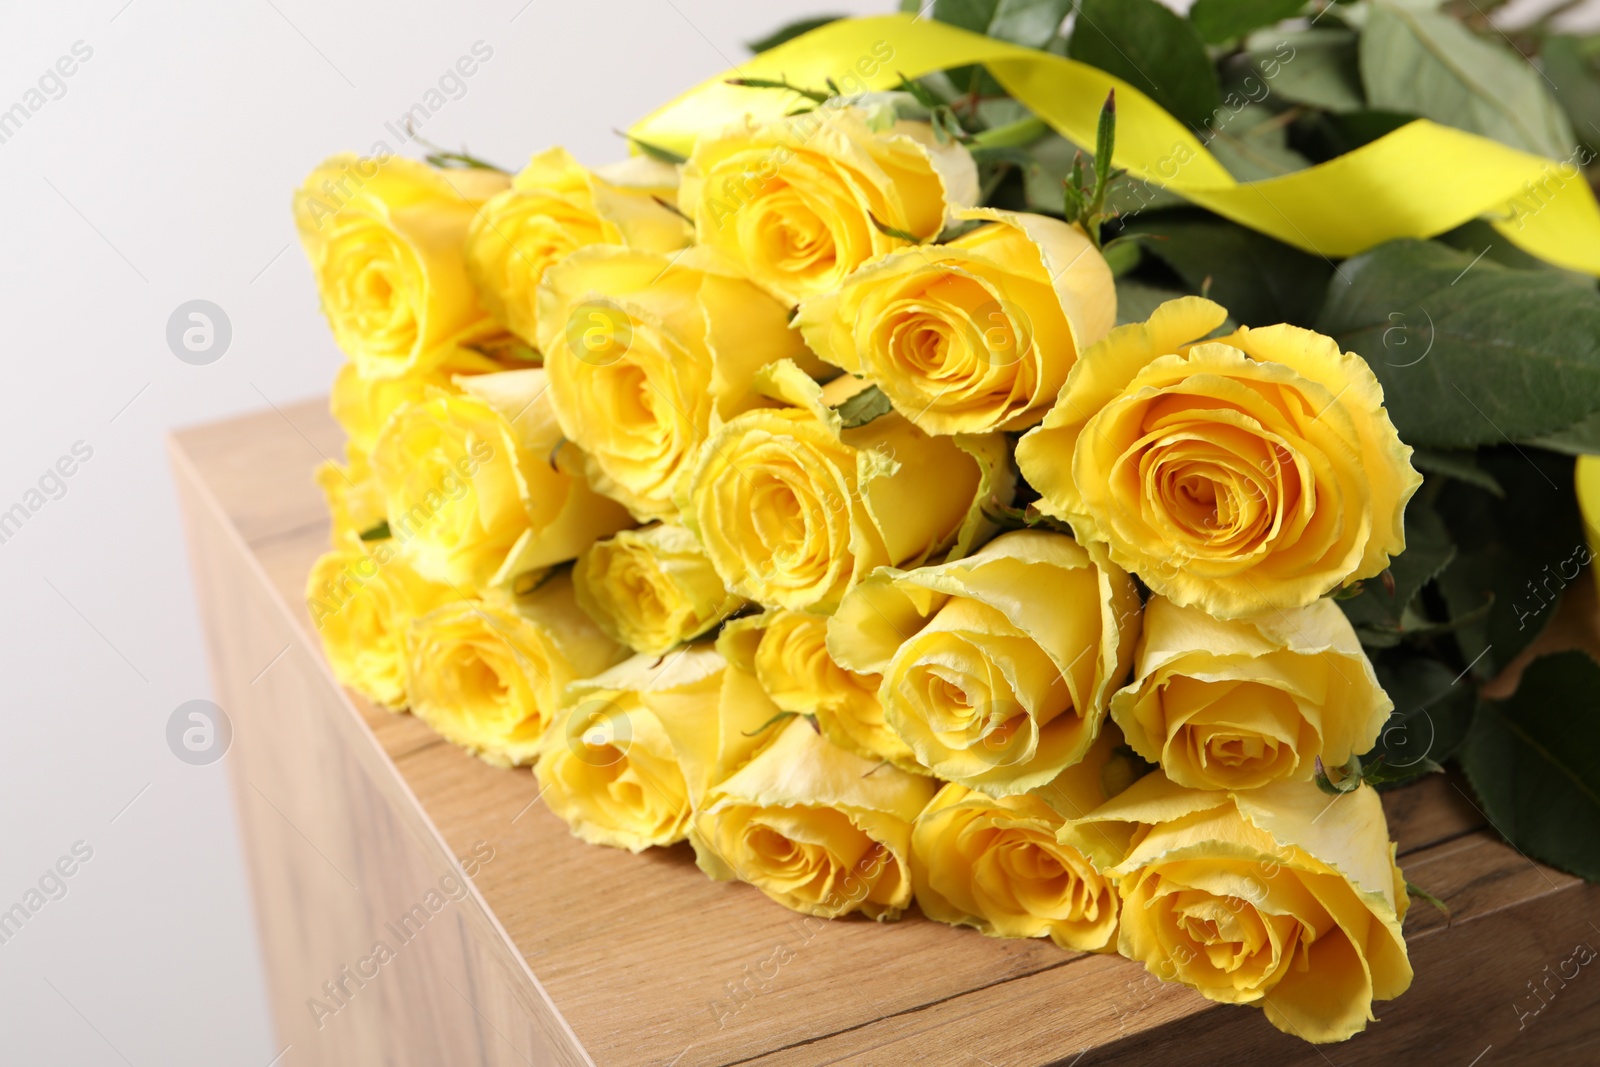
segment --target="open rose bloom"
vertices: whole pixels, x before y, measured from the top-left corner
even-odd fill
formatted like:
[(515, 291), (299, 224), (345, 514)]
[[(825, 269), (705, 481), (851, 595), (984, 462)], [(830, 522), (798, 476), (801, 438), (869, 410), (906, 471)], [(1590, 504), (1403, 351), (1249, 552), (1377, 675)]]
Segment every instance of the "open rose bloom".
[(1397, 998), (1413, 979), (1400, 926), (1409, 902), (1376, 792), (1367, 786), (1330, 798), (1306, 782), (1233, 793), (1184, 789), (1156, 772), (1062, 830), (1062, 839), (1086, 851), (1119, 886), (1123, 902), (1119, 950), (1165, 980), (1180, 981), (1218, 1002), (1259, 1005), (1276, 1028), (1314, 1042), (1340, 1041), (1364, 1029), (1373, 1016), (1373, 1001)]
[(1381, 386), (1367, 364), (1326, 337), (1288, 325), (1240, 331), (1215, 340), (1202, 340), (1227, 319), (1223, 307), (1191, 296), (1162, 304), (1147, 323), (1120, 327), (1078, 360), (1050, 414), (1017, 447), (1021, 473), (1042, 494), (1041, 509), (1071, 523), (1079, 538), (1106, 543), (1113, 559), (1173, 601), (1228, 619), (1303, 606), (1336, 588), (1380, 573), (1405, 546), (1402, 511), (1422, 482), (1383, 407)]

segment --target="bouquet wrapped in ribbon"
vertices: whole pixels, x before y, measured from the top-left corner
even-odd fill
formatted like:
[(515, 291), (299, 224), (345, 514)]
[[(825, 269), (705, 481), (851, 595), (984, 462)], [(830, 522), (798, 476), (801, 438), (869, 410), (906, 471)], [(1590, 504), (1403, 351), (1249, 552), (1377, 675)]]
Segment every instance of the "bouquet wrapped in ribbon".
[(1587, 181), (1600, 97), (1592, 44), (1551, 34), (1534, 71), (1495, 39), (1423, 4), (1198, 1), (1186, 18), (1150, 0), (935, 4), (926, 12), (781, 30), (736, 75), (713, 79), (634, 126), (627, 160), (594, 169), (551, 147), (511, 174), (460, 152), (412, 162), (385, 145), (323, 163), (295, 195), (296, 221), (345, 365), (332, 389), (347, 456), (322, 470), (334, 541), (309, 578), (307, 601), (339, 678), (497, 766), (531, 766), (544, 801), (584, 841), (636, 851), (686, 842), (709, 878), (747, 882), (781, 905), (820, 917), (925, 915), (997, 937), (1047, 937), (1066, 950), (1119, 953), (1216, 1001), (1259, 1006), (1273, 1026), (1316, 1043), (1350, 1038), (1412, 980), (1401, 926), (1410, 900), (1376, 791), (1458, 762), (1492, 822), (1528, 853), (1589, 878), (1600, 876), (1600, 668), (1584, 652), (1594, 612), (1580, 499), (1600, 489), (1586, 454), (1600, 447), (1600, 214)]

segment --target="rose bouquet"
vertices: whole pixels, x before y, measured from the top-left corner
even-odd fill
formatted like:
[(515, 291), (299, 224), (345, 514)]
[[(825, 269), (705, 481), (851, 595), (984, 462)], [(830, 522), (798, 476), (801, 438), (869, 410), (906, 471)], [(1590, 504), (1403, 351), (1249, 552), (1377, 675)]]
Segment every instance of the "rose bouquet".
[(512, 175), (461, 152), (406, 160), (389, 145), (327, 161), (296, 192), (295, 218), (345, 365), (331, 403), (348, 436), (344, 463), (322, 468), (334, 543), (309, 576), (307, 601), (340, 680), (498, 766), (532, 765), (543, 800), (584, 841), (637, 851), (688, 842), (701, 869), (817, 917), (922, 915), (999, 937), (1047, 937), (1068, 950), (1120, 953), (1219, 1002), (1259, 1005), (1272, 1025), (1316, 1043), (1350, 1038), (1412, 979), (1401, 927), (1409, 900), (1376, 791), (1458, 761), (1495, 825), (1528, 853), (1590, 878), (1600, 876), (1600, 726), (1592, 715), (1600, 668), (1580, 651), (1534, 656), (1585, 641), (1589, 553), (1575, 488), (1600, 477), (1571, 457), (1600, 450), (1600, 213), (1584, 177), (1600, 109), (1592, 42), (1538, 33), (1540, 71), (1429, 3), (1199, 0), (1184, 18), (1149, 0), (935, 3), (923, 14), (794, 26), (761, 43), (737, 76), (714, 79), (636, 125), (627, 161), (592, 170), (553, 147)]

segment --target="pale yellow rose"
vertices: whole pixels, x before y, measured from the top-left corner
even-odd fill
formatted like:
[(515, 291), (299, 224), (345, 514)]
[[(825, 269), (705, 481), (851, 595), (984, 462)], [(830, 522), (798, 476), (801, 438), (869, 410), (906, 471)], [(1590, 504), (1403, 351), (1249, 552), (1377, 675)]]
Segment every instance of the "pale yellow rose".
[(627, 651), (604, 635), (577, 606), (569, 575), (557, 572), (531, 592), (516, 597), (495, 589), (480, 600), (450, 602), (414, 621), (411, 635), (411, 711), (445, 738), (496, 765), (509, 766), (530, 762), (537, 756), (541, 736), (561, 708), (569, 682), (596, 674), (622, 660)]
[(386, 504), (381, 487), (372, 471), (367, 453), (348, 441), (345, 448), (346, 460), (344, 464), (329, 459), (318, 465), (312, 476), (323, 493), (330, 517), (331, 534), (330, 541), (335, 548), (345, 545), (349, 539), (375, 530), (385, 522)]
[(1184, 789), (1157, 772), (1149, 775), (1099, 809), (1063, 827), (1062, 840), (1083, 850), (1118, 886), (1123, 900), (1118, 950), (1162, 979), (1186, 984), (1218, 1003), (1259, 1004), (1274, 1027), (1313, 1043), (1342, 1041), (1362, 1031), (1373, 1018), (1372, 1001), (1397, 998), (1413, 979), (1401, 926), (1409, 901), (1378, 795), (1369, 785), (1331, 799), (1309, 782), (1289, 782), (1237, 793)]
[(574, 558), (596, 539), (632, 524), (624, 509), (591, 491), (581, 475), (582, 458), (561, 445), (543, 369), (533, 368), (458, 379), (462, 394), (431, 390), (424, 401), (402, 408), (385, 424), (373, 452), (372, 465), (384, 495), (390, 532), (421, 574), (470, 594), (533, 570)]
[(827, 616), (781, 609), (730, 621), (718, 636), (718, 647), (731, 662), (755, 675), (774, 704), (784, 712), (813, 716), (824, 737), (836, 745), (864, 758), (889, 762), (907, 771), (925, 773), (912, 752), (887, 724), (876, 692), (882, 679), (876, 674), (855, 674), (837, 665), (826, 649)]
[(893, 411), (856, 428), (846, 428), (834, 407), (866, 384), (846, 376), (820, 388), (792, 364), (778, 364), (763, 373), (764, 388), (790, 406), (751, 410), (715, 429), (689, 484), (684, 515), (729, 589), (763, 605), (828, 613), (848, 590), (879, 565), (915, 566), (938, 553), (963, 554), (992, 529), (983, 513), (984, 506), (1009, 503), (1015, 484), (1001, 436), (930, 437)]
[(803, 717), (794, 717), (781, 726), (781, 734), (738, 770), (710, 789), (694, 816), (690, 836), (700, 868), (716, 880), (738, 879), (754, 885), (773, 900), (795, 910), (830, 919), (856, 911), (876, 920), (896, 919), (913, 900), (909, 863), (911, 824), (934, 793), (932, 780), (866, 760), (832, 745)]
[(996, 798), (947, 782), (915, 821), (912, 838), (912, 869), (916, 899), (924, 915), (936, 921), (974, 927), (990, 937), (1048, 937), (1062, 948), (1089, 952), (1114, 951), (1119, 903), (1115, 882), (1102, 876), (1080, 850), (1057, 840), (1065, 817), (1054, 805), (1063, 803), (1068, 814), (1085, 814), (1108, 799), (1107, 779), (1117, 740), (1114, 729), (1105, 731), (1082, 761), (1069, 768), (1041, 792)]
[(1230, 619), (1302, 606), (1342, 585), (1379, 574), (1404, 547), (1404, 505), (1422, 482), (1383, 407), (1382, 388), (1366, 363), (1325, 336), (1287, 325), (1242, 330), (1214, 341), (1199, 341), (1227, 318), (1221, 306), (1188, 296), (1159, 306), (1147, 323), (1120, 327), (1078, 359), (1051, 413), (1016, 448), (1023, 477), (1041, 493), (1040, 510), (1069, 522), (1079, 539), (1107, 543), (1113, 559), (1172, 601)]
[(388, 378), (366, 378), (355, 363), (349, 362), (341, 366), (335, 377), (330, 396), (330, 412), (345, 432), (351, 446), (370, 454), (384, 425), (398, 409), (422, 401), (432, 388), (453, 392), (452, 373), (444, 369)]
[(364, 543), (352, 535), (317, 559), (307, 578), (305, 597), (329, 664), (339, 681), (379, 705), (400, 710), (409, 704), (409, 624), (454, 596), (447, 587), (428, 582), (417, 575), (388, 542)]
[(684, 839), (692, 813), (713, 782), (729, 774), (772, 738), (768, 726), (776, 712), (751, 676), (730, 668), (708, 644), (668, 657), (636, 656), (593, 678), (572, 683), (568, 691), (568, 705), (545, 733), (536, 772), (544, 802), (585, 841), (638, 851)]
[(1066, 534), (1032, 529), (1003, 533), (968, 558), (913, 570), (882, 569), (852, 590), (829, 623), (827, 644), (836, 661), (854, 671), (883, 674), (879, 695), (888, 723), (933, 774), (999, 797), (1042, 787), (1086, 754), (1102, 728), (1111, 695), (1127, 675), (1139, 630), (1140, 601), (1132, 580), (1097, 547), (1083, 548)]
[(875, 381), (897, 410), (930, 434), (971, 433), (1024, 429), (1040, 421), (1056, 397), (1079, 353), (1105, 336), (1116, 322), (1116, 299), (1111, 270), (1081, 229), (1044, 216), (979, 209), (957, 212), (961, 219), (982, 220), (982, 225), (944, 244), (897, 250), (863, 265), (837, 288), (803, 302), (795, 322), (812, 348), (826, 361)]
[(512, 180), (511, 187), (491, 198), (472, 222), (467, 235), (466, 265), (485, 306), (499, 323), (531, 345), (538, 344), (537, 289), (547, 269), (577, 249), (595, 244), (625, 245), (655, 252), (675, 252), (690, 240), (686, 222), (661, 202), (673, 203), (677, 195), (677, 169), (641, 156), (594, 172), (581, 166), (559, 146), (538, 154)]
[(1134, 750), (1178, 784), (1201, 789), (1247, 789), (1286, 779), (1310, 779), (1318, 756), (1326, 766), (1337, 768), (1373, 746), (1393, 706), (1382, 690), (1353, 629), (1336, 603), (1325, 598), (1302, 608), (1260, 616), (1252, 621), (1224, 621), (1156, 596), (1147, 603), (1133, 682), (1112, 697), (1111, 713)]
[(323, 306), (337, 341), (369, 379), (429, 372), (466, 346), (501, 332), (480, 302), (465, 269), (464, 248), (468, 225), (485, 201), (508, 186), (508, 176), (486, 169), (438, 169), (409, 159), (383, 155), (365, 158), (347, 154), (330, 158), (310, 174), (294, 195), (295, 224), (311, 265)]
[(929, 240), (943, 231), (951, 207), (974, 205), (978, 193), (976, 167), (966, 149), (955, 143), (939, 144), (927, 123), (879, 121), (864, 109), (828, 104), (807, 113), (759, 124), (748, 118), (719, 133), (700, 138), (683, 169), (679, 205), (694, 222), (697, 242), (719, 251), (787, 305), (838, 288), (860, 264), (908, 243), (885, 228)]
[(695, 460), (715, 417), (727, 418), (760, 402), (751, 387), (758, 370), (774, 360), (793, 358), (820, 369), (798, 335), (787, 327), (788, 310), (698, 248), (673, 257), (614, 246), (595, 246), (575, 253), (548, 271), (539, 292), (540, 345), (550, 377), (556, 412), (565, 435), (585, 451), (589, 479), (596, 489), (623, 503), (641, 520), (677, 518), (674, 491)]
[(609, 635), (637, 652), (660, 655), (710, 629), (745, 603), (727, 591), (693, 534), (679, 525), (659, 524), (640, 529), (623, 531), (594, 543), (578, 557), (573, 573), (579, 604)]
[(366, 533), (385, 520), (386, 501), (371, 467), (370, 454), (383, 427), (397, 410), (426, 399), (432, 389), (458, 393), (452, 379), (456, 373), (479, 373), (492, 368), (480, 354), (462, 350), (449, 355), (440, 369), (392, 378), (366, 378), (353, 361), (343, 364), (336, 375), (330, 397), (330, 412), (347, 434), (345, 465), (329, 460), (318, 467), (315, 477), (324, 494), (331, 514), (335, 545), (342, 543), (347, 532)]

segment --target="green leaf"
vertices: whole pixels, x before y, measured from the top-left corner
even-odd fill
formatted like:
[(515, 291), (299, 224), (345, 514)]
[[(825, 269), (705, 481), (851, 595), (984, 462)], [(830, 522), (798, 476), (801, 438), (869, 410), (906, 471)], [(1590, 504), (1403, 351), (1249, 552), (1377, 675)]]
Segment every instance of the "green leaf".
[[(725, 84), (741, 87), (768, 89), (790, 92), (809, 100), (815, 104), (825, 103), (832, 98), (832, 90), (816, 90), (792, 84), (785, 79), (770, 79), (737, 77), (725, 79)], [(665, 203), (660, 197), (656, 197), (657, 201)]]
[(806, 18), (790, 23), (755, 41), (748, 42), (747, 46), (752, 53), (759, 54), (820, 27), (835, 21), (844, 16), (829, 15)]
[(1467, 733), (1477, 701), (1475, 685), (1436, 659), (1417, 655), (1389, 655), (1373, 660), (1377, 678), (1395, 706), (1380, 732), (1376, 746), (1362, 757), (1364, 765), (1372, 766), (1381, 761), (1387, 784), (1396, 784), (1428, 772), (1432, 765), (1453, 756)]
[(1144, 242), (1144, 252), (1164, 261), (1198, 293), (1211, 278), (1210, 295), (1244, 325), (1261, 326), (1286, 321), (1306, 325), (1314, 321), (1333, 272), (1331, 263), (1218, 217), (1169, 212), (1155, 217), (1135, 220), (1126, 225), (1123, 233), (1150, 235), (1153, 239)]
[(841, 416), (843, 428), (850, 429), (863, 426), (884, 415), (889, 414), (892, 409), (889, 399), (876, 385), (872, 385), (854, 394), (835, 407), (835, 411)]
[(617, 134), (624, 137), (634, 144), (647, 156), (657, 161), (677, 165), (687, 162), (687, 157), (660, 146), (650, 143), (619, 130), (614, 130)]
[(1221, 103), (1219, 80), (1195, 26), (1155, 0), (1081, 0), (1068, 48), (1069, 57), (1109, 72), (1145, 92), (1170, 113), (1197, 129), (1205, 126)]
[(1033, 48), (1042, 48), (1053, 39), (1071, 9), (1075, 0), (999, 0), (985, 32), (992, 37)]
[(1143, 259), (1138, 241), (1124, 237), (1120, 237), (1105, 244), (1101, 250), (1104, 258), (1114, 277), (1119, 277), (1133, 271)]
[(1445, 14), (1405, 9), (1382, 1), (1373, 4), (1360, 46), (1360, 62), (1367, 99), (1373, 108), (1415, 113), (1441, 123), (1487, 136), (1514, 147), (1553, 159), (1564, 159), (1573, 151), (1573, 130), (1539, 74), (1524, 57), (1497, 43), (1476, 36), (1461, 23)]
[(1493, 826), (1517, 848), (1536, 859), (1591, 881), (1600, 880), (1600, 666), (1582, 652), (1570, 651), (1543, 657), (1529, 666), (1513, 696), (1502, 702), (1482, 701), (1461, 754), (1461, 763)]
[(1480, 611), (1481, 617), (1455, 631), (1462, 661), (1480, 681), (1493, 677), (1544, 629), (1566, 586), (1578, 578), (1590, 555), (1576, 501), (1571, 458), (1534, 448), (1506, 447), (1483, 452), (1479, 464), (1505, 488), (1506, 498), (1500, 501), (1471, 485), (1446, 482), (1435, 504), (1458, 549), (1457, 557), (1436, 581), (1450, 615), (1459, 618)]
[(1432, 239), (1475, 256), (1483, 251), (1484, 258), (1509, 267), (1526, 270), (1557, 270), (1561, 269), (1528, 253), (1509, 241), (1485, 219), (1474, 219)]
[(1196, 0), (1189, 12), (1189, 17), (1203, 40), (1209, 44), (1219, 44), (1272, 24), (1297, 13), (1305, 4), (1305, 0)]
[(1475, 453), (1467, 450), (1442, 450), (1418, 448), (1413, 451), (1412, 464), (1420, 472), (1440, 475), (1458, 480), (1485, 490), (1499, 499), (1505, 499), (1505, 491), (1493, 475), (1478, 465)]
[(480, 169), (509, 174), (508, 170), (464, 151), (460, 152), (446, 151), (436, 151), (426, 155), (425, 160), (429, 165), (443, 169)]
[(1571, 455), (1594, 454), (1600, 453), (1600, 413), (1596, 413), (1572, 425), (1554, 433), (1532, 438), (1529, 443), (1558, 452)]
[(1160, 304), (1189, 294), (1181, 290), (1160, 287), (1132, 277), (1116, 277), (1115, 282), (1117, 297), (1117, 326), (1146, 321)]
[(1600, 150), (1600, 34), (1581, 38), (1558, 35), (1547, 38), (1542, 47), (1541, 58), (1544, 71), (1556, 87), (1555, 95), (1576, 131), (1578, 139), (1592, 150)]
[(1514, 270), (1431, 241), (1395, 240), (1344, 263), (1331, 285), (1316, 328), (1365, 358), (1383, 384), (1388, 411), (1403, 440), (1414, 445), (1450, 448), (1528, 440), (1566, 428), (1600, 410), (1600, 294), (1593, 285), (1559, 272)]
[[(1073, 0), (935, 0), (930, 13), (937, 20), (977, 33), (1033, 48), (1042, 48), (1052, 40), (1073, 6)], [(919, 5), (912, 4), (901, 9), (919, 11)]]
[(1393, 767), (1381, 758), (1372, 759), (1369, 763), (1364, 756), (1361, 781), (1380, 790), (1396, 787), (1410, 782), (1425, 774), (1443, 772), (1444, 768), (1441, 764), (1430, 758), (1425, 758), (1415, 765), (1404, 767)]
[[(1364, 642), (1382, 647), (1395, 643), (1391, 638), (1403, 638), (1412, 620), (1406, 612), (1424, 586), (1444, 571), (1457, 553), (1441, 517), (1419, 495), (1411, 500), (1405, 514), (1406, 549), (1391, 561), (1386, 578), (1378, 577), (1364, 581), (1360, 595), (1338, 602)], [(1415, 618), (1425, 624), (1427, 620), (1420, 615)]]
[(1253, 181), (1276, 177), (1310, 167), (1311, 161), (1289, 146), (1287, 125), (1272, 121), (1278, 114), (1265, 106), (1248, 103), (1248, 98), (1237, 93), (1230, 93), (1224, 100), (1223, 107), (1214, 115), (1208, 147), (1229, 172), (1239, 181)]
[(1290, 32), (1271, 30), (1252, 35), (1247, 42), (1247, 57), (1252, 67), (1273, 93), (1286, 100), (1338, 113), (1360, 110), (1366, 106), (1362, 88), (1358, 53), (1359, 35), (1349, 30), (1318, 27)]
[(1321, 161), (1351, 152), (1416, 120), (1416, 115), (1363, 109), (1338, 113), (1319, 112), (1312, 115), (1305, 129), (1307, 149)]
[(1008, 145), (994, 145), (992, 146), (972, 146), (969, 151), (975, 162), (981, 165), (990, 164), (1009, 163), (1022, 168), (1032, 167), (1034, 158), (1024, 148)]
[[(928, 12), (935, 20), (985, 35), (998, 7), (998, 0), (935, 0)], [(919, 7), (911, 7), (914, 12)]]
[(359, 539), (364, 542), (370, 542), (389, 539), (393, 536), (388, 522), (386, 518), (367, 530), (360, 532)]

